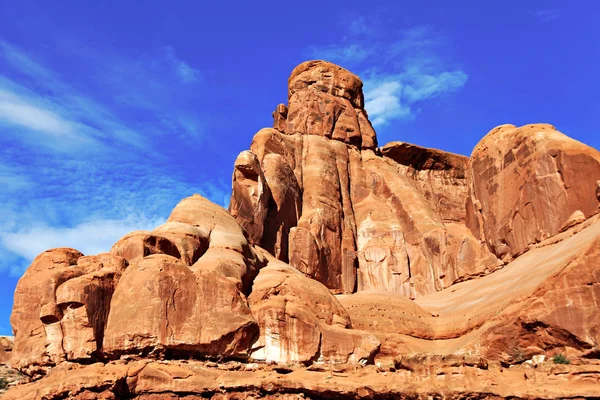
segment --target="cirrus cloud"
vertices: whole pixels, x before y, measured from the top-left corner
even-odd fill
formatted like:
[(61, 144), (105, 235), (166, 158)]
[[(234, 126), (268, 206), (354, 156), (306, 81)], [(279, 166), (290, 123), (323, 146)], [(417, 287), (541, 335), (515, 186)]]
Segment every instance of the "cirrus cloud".
[[(457, 92), (467, 83), (468, 75), (464, 70), (446, 62), (438, 51), (446, 39), (430, 26), (424, 25), (416, 26), (400, 31), (394, 40), (374, 39), (378, 35), (372, 35), (375, 29), (363, 16), (349, 25), (350, 36), (346, 38), (340, 43), (308, 48), (307, 52), (310, 56), (325, 59), (353, 69), (364, 78), (365, 107), (374, 126), (381, 128), (395, 121), (410, 121), (415, 118), (424, 102)], [(366, 64), (372, 64), (372, 55), (377, 55), (381, 69), (370, 69)]]

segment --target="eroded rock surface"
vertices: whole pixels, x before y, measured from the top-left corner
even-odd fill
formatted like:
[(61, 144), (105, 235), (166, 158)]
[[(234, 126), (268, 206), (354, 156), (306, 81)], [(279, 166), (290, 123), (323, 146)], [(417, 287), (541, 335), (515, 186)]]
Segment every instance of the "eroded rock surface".
[[(251, 153), (243, 152), (236, 160), (230, 209), (240, 225), (250, 227), (248, 231), (253, 240), (276, 257), (322, 283), (336, 293), (351, 293), (357, 290), (381, 290), (401, 293), (413, 298), (437, 291), (459, 281), (491, 272), (502, 265), (464, 226), (468, 193), (468, 157), (394, 141), (378, 150), (375, 135), (363, 105), (362, 83), (358, 77), (340, 67), (321, 61), (311, 61), (299, 65), (289, 77), (288, 108), (280, 104), (274, 113), (274, 129), (262, 129), (255, 136), (250, 147)], [(240, 159), (253, 159), (255, 154), (259, 167), (253, 160), (253, 184), (240, 185), (243, 180), (239, 173)]]
[(194, 400), (207, 399), (221, 400), (264, 399), (298, 400), (303, 399), (419, 399), (434, 398), (515, 399), (596, 398), (598, 393), (598, 374), (600, 370), (599, 365), (557, 366), (549, 363), (533, 366), (524, 365), (505, 369), (496, 364), (475, 363), (459, 357), (433, 360), (424, 365), (423, 358), (405, 361), (403, 365), (409, 369), (369, 366), (362, 368), (341, 367), (336, 370), (326, 369), (309, 369), (299, 366), (284, 369), (262, 365), (244, 366), (232, 364), (219, 364), (209, 365), (195, 361), (183, 362), (176, 361), (158, 362), (135, 361), (128, 364), (111, 362), (105, 365), (99, 364), (85, 366), (73, 364), (66, 364), (56, 369), (44, 380), (16, 387), (3, 396), (3, 400), (95, 399), (173, 400), (178, 399)]
[(362, 292), (340, 299), (356, 327), (374, 333), (383, 344), (375, 360), (396, 360), (409, 354), (465, 354), (478, 355), (488, 360), (501, 360), (507, 362), (521, 362), (537, 354), (565, 353), (575, 357), (597, 353), (600, 323), (591, 316), (597, 314), (600, 302), (596, 292), (598, 288), (597, 255), (600, 248), (600, 218), (596, 216), (575, 228), (541, 243), (500, 270), (486, 276), (454, 285), (437, 293), (420, 298), (409, 304), (399, 294)]
[(508, 261), (527, 250), (529, 246), (557, 233), (575, 211), (580, 210), (586, 218), (598, 212), (598, 204), (593, 195), (600, 171), (600, 152), (563, 134), (548, 124), (531, 124), (518, 128), (513, 125), (502, 125), (489, 132), (476, 146), (470, 158), (470, 195), (467, 209), (469, 226), (476, 236), (487, 243), (491, 251), (501, 259)]
[(86, 257), (74, 249), (54, 249), (39, 255), (18, 284), (12, 320), (16, 338), (12, 359), (15, 367), (34, 377), (65, 361), (90, 362), (134, 356), (153, 358), (205, 357), (246, 359), (250, 357), (267, 361), (286, 361), (368, 362), (380, 346), (378, 340), (371, 334), (351, 329), (351, 323), (345, 311), (327, 288), (250, 243), (246, 232), (227, 211), (197, 194), (181, 201), (172, 212), (166, 223), (149, 232), (136, 231), (119, 240), (109, 253)]
[(285, 363), (290, 362), (310, 362), (314, 361), (342, 363), (366, 363), (373, 358), (380, 344), (373, 334), (353, 329), (350, 318), (346, 311), (322, 284), (305, 276), (297, 270), (272, 258), (268, 266), (262, 269), (254, 283), (253, 291), (249, 298), (251, 308), (261, 327), (261, 335), (252, 354), (252, 359), (269, 360)]
[(123, 271), (127, 266), (127, 261), (123, 258), (106, 253), (95, 256), (85, 256), (76, 250), (64, 248), (46, 251), (38, 256), (27, 270), (17, 285), (11, 322), (15, 336), (13, 351), (13, 365), (31, 375), (42, 373), (50, 367), (66, 360), (80, 360), (93, 359), (102, 349), (102, 342), (112, 296), (116, 285)]
[(384, 158), (391, 160), (397, 164), (401, 175), (411, 178), (417, 188), (429, 202), (438, 215), (445, 221), (465, 222), (465, 204), (468, 193), (468, 157), (434, 149), (425, 148), (412, 144), (401, 142), (391, 142), (381, 148), (381, 153)]
[[(148, 399), (203, 398), (423, 398), (427, 397), (516, 398), (586, 397), (599, 395), (600, 315), (600, 153), (558, 132), (551, 125), (501, 126), (491, 131), (475, 148), (470, 158), (396, 141), (380, 148), (365, 111), (361, 79), (341, 67), (320, 60), (298, 65), (289, 78), (288, 105), (276, 106), (273, 128), (261, 129), (235, 161), (229, 212), (197, 194), (180, 201), (164, 224), (150, 231), (135, 231), (121, 238), (108, 253), (86, 256), (71, 248), (51, 249), (37, 256), (17, 285), (11, 321), (15, 335), (10, 363), (34, 381), (11, 389), (4, 398)], [(558, 366), (548, 360), (560, 355), (572, 365)]]
[(292, 72), (288, 81), (288, 106), (285, 133), (290, 134), (315, 135), (333, 139), (362, 148), (375, 148), (377, 144), (374, 130), (369, 122), (364, 109), (364, 97), (362, 91), (362, 81), (355, 75), (341, 67), (324, 61), (308, 61), (297, 66)]

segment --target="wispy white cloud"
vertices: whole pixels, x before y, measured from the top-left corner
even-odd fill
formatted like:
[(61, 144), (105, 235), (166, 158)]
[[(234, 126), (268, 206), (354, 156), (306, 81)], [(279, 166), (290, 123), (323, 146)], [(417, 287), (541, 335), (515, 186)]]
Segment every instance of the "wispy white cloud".
[(27, 189), (31, 188), (32, 183), (30, 179), (18, 171), (18, 169), (10, 166), (0, 164), (0, 186), (5, 193), (12, 195), (16, 192), (23, 191)]
[[(385, 35), (378, 35), (376, 26), (365, 17), (358, 17), (350, 22), (348, 28), (349, 37), (344, 37), (340, 43), (321, 46), (314, 46), (307, 49), (307, 53), (310, 57), (323, 59), (334, 62), (351, 69), (364, 79), (365, 107), (374, 126), (380, 128), (395, 120), (402, 121), (412, 121), (418, 112), (415, 107), (417, 103), (447, 95), (458, 91), (467, 83), (468, 75), (461, 69), (450, 65), (438, 54), (447, 40), (431, 26), (427, 25), (416, 26), (400, 31), (395, 39)], [(379, 69), (372, 68), (372, 57), (377, 57)]]
[(409, 119), (412, 115), (411, 110), (409, 106), (401, 103), (401, 97), (403, 86), (401, 82), (397, 81), (390, 81), (373, 79), (365, 82), (365, 107), (369, 114), (372, 124), (376, 127), (386, 125), (390, 120), (397, 119)]
[(139, 229), (149, 230), (165, 221), (173, 207), (183, 198), (198, 193), (224, 207), (228, 206), (229, 185), (197, 172), (194, 183), (169, 174), (159, 165), (116, 162), (109, 171), (102, 165), (90, 165), (84, 160), (61, 161), (53, 159), (32, 157), (32, 161), (24, 168), (0, 165), (0, 184), (4, 187), (0, 195), (3, 211), (0, 215), (0, 271), (19, 276), (37, 254), (49, 248), (60, 247), (73, 247), (87, 254), (94, 254), (108, 250), (121, 237), (128, 232)]
[(404, 59), (421, 59), (425, 57), (432, 58), (434, 48), (444, 43), (444, 39), (442, 35), (438, 34), (431, 26), (427, 25), (416, 26), (400, 31), (398, 39), (394, 41), (390, 44), (388, 49), (385, 53), (386, 61), (392, 61), (399, 58)]
[(4, 89), (0, 88), (0, 121), (7, 123), (16, 125), (56, 136), (68, 135), (72, 133), (73, 129), (73, 121), (66, 120), (58, 114), (50, 110), (42, 108), (19, 96)]
[(192, 67), (187, 63), (181, 59), (177, 57), (174, 48), (171, 46), (165, 46), (163, 49), (166, 58), (172, 69), (175, 73), (181, 82), (185, 84), (191, 84), (199, 82), (202, 76), (200, 71)]
[(150, 230), (166, 221), (161, 217), (149, 217), (142, 215), (131, 215), (121, 219), (100, 219), (83, 222), (73, 227), (56, 227), (41, 225), (30, 226), (18, 231), (0, 234), (1, 243), (7, 250), (29, 261), (45, 250), (60, 247), (70, 247), (78, 250), (85, 254), (96, 254), (108, 251), (116, 241), (129, 232), (136, 230)]
[(370, 24), (364, 16), (359, 16), (354, 18), (350, 21), (348, 29), (350, 35), (355, 36), (370, 36), (375, 34), (376, 30), (371, 23)]
[(76, 147), (84, 153), (105, 150), (104, 142), (109, 141), (133, 146), (140, 150), (149, 151), (147, 144), (136, 131), (128, 126), (110, 111), (88, 96), (62, 81), (57, 74), (39, 64), (23, 51), (0, 40), (0, 57), (17, 72), (29, 79), (21, 79), (22, 84), (0, 75), (0, 123), (20, 129), (5, 129), (6, 134), (12, 134), (14, 138), (39, 146), (45, 146), (57, 151), (71, 152)]
[(398, 75), (385, 74), (380, 76), (373, 76), (364, 82), (365, 94), (365, 107), (375, 127), (382, 127), (394, 120), (410, 121), (415, 117), (415, 111), (413, 107), (415, 103), (430, 99), (454, 92), (463, 87), (467, 80), (467, 75), (461, 71), (446, 71), (436, 74), (429, 74), (420, 70), (410, 69)]
[(417, 103), (447, 95), (458, 91), (466, 84), (468, 76), (462, 69), (450, 66), (439, 54), (439, 49), (445, 42), (445, 38), (430, 26), (424, 25), (402, 30), (395, 40), (378, 41), (367, 44), (361, 42), (360, 46), (369, 48), (378, 55), (382, 65), (382, 69), (366, 69), (357, 72), (364, 77), (365, 107), (375, 127), (384, 127), (394, 120), (403, 121), (410, 121), (414, 119), (419, 109), (415, 108)]
[(24, 52), (16, 47), (0, 39), (0, 57), (7, 63), (12, 65), (17, 68), (21, 73), (30, 77), (38, 78), (42, 78), (48, 81), (55, 81), (56, 78), (52, 72), (33, 60)]
[(446, 71), (433, 75), (426, 74), (416, 71), (413, 76), (407, 73), (407, 79), (410, 83), (406, 86), (405, 93), (407, 101), (411, 104), (416, 102), (425, 100), (456, 91), (463, 87), (467, 80), (467, 76), (464, 72), (460, 71)]
[[(88, 254), (106, 251), (124, 234), (134, 229), (150, 229), (166, 220), (172, 208), (184, 197), (199, 193), (226, 208), (230, 192), (229, 176), (222, 182), (218, 174), (211, 175), (195, 170), (190, 174), (190, 144), (200, 144), (206, 128), (199, 117), (185, 108), (199, 93), (198, 86), (190, 87), (201, 80), (200, 72), (175, 56), (175, 52), (166, 53), (159, 47), (154, 57), (144, 56), (136, 59), (99, 51), (79, 44), (69, 45), (69, 55), (77, 57), (78, 69), (67, 79), (45, 63), (43, 56), (0, 41), (0, 127), (4, 138), (10, 138), (0, 149), (0, 203), (0, 272), (19, 276), (35, 256), (48, 248), (70, 246)], [(78, 80), (78, 70), (86, 72)]]
[(556, 20), (560, 17), (558, 10), (554, 9), (539, 9), (541, 10), (536, 10), (532, 12), (532, 14), (536, 20), (537, 19), (539, 23), (547, 23), (552, 22)]
[[(149, 155), (153, 138), (167, 135), (181, 138), (190, 137), (197, 140), (203, 138), (204, 128), (197, 116), (188, 112), (180, 103), (169, 103), (170, 99), (181, 98), (185, 101), (185, 92), (176, 86), (197, 83), (201, 80), (201, 73), (177, 57), (172, 47), (168, 46), (159, 51), (156, 57), (139, 60), (99, 52), (88, 47), (73, 45), (74, 52), (78, 51), (78, 60), (91, 66), (95, 78), (85, 83), (97, 82), (96, 86), (88, 87), (69, 82), (51, 69), (43, 65), (22, 49), (0, 40), (0, 58), (15, 74), (12, 80), (0, 74), (0, 123), (30, 130), (29, 135), (24, 135), (20, 132), (12, 133), (16, 139), (30, 141), (37, 134), (35, 145), (50, 147), (54, 150), (72, 151), (77, 144), (84, 153), (108, 149), (104, 144), (117, 142)], [(136, 114), (135, 122), (124, 119), (121, 115), (127, 111)], [(172, 78), (168, 78), (164, 71), (170, 71)], [(17, 83), (13, 80), (19, 78)]]

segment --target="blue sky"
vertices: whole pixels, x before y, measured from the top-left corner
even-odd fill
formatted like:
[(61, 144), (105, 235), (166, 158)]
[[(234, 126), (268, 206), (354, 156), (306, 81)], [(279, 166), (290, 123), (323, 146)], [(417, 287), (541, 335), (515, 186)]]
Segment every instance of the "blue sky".
[(248, 148), (254, 132), (272, 124), (271, 113), (277, 104), (286, 101), (286, 81), (295, 64), (317, 58), (336, 62), (361, 76), (365, 84), (366, 105), (382, 145), (395, 139), (468, 155), (481, 137), (498, 124), (548, 122), (567, 134), (599, 149), (600, 145), (600, 81), (597, 76), (600, 69), (600, 3), (596, 1), (492, 1), (286, 2), (237, 1), (223, 2), (158, 2), (88, 1), (32, 2), (0, 1), (0, 334), (11, 334), (9, 319), (14, 288), (20, 275), (38, 253), (50, 247), (69, 246), (89, 254), (105, 251), (122, 235), (134, 229), (149, 229), (163, 222), (179, 199), (199, 192), (225, 207), (228, 202), (233, 161), (239, 152)]

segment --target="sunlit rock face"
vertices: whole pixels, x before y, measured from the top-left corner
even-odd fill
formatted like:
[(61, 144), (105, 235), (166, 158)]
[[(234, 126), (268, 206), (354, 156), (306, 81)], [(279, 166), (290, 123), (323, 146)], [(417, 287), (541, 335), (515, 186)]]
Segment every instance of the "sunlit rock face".
[[(418, 386), (418, 396), (448, 394), (448, 384), (457, 396), (487, 397), (492, 385), (498, 397), (542, 398), (571, 396), (568, 388), (597, 384), (598, 367), (586, 360), (598, 359), (600, 294), (600, 153), (544, 124), (497, 127), (485, 136), (468, 157), (397, 141), (379, 148), (366, 112), (360, 79), (345, 69), (322, 60), (300, 64), (289, 77), (288, 104), (275, 107), (273, 128), (262, 128), (235, 161), (229, 212), (197, 194), (178, 203), (165, 223), (149, 231), (133, 231), (117, 241), (107, 254), (85, 255), (70, 247), (47, 250), (35, 258), (17, 285), (11, 322), (15, 335), (12, 351), (2, 351), (4, 343), (0, 337), (0, 361), (10, 353), (12, 365), (33, 379), (43, 379), (10, 390), (6, 398), (93, 398), (172, 399), (180, 397), (244, 398), (306, 394), (333, 398), (389, 396), (392, 385), (399, 394)], [(577, 361), (565, 371), (537, 368), (539, 381), (564, 383), (548, 392), (523, 382), (535, 381), (527, 362), (560, 353)]]
[(596, 182), (600, 173), (600, 152), (561, 133), (550, 124), (531, 124), (518, 128), (513, 125), (504, 125), (494, 128), (477, 144), (470, 158), (470, 171), (469, 201), (467, 206), (468, 226), (491, 250), (499, 258), (508, 261), (527, 250), (529, 246), (557, 233), (575, 211), (581, 211), (585, 218), (598, 212), (597, 200), (593, 194), (596, 189)]
[(131, 353), (160, 353), (178, 352), (216, 356), (242, 357), (248, 355), (248, 349), (258, 333), (258, 326), (250, 311), (244, 292), (258, 271), (261, 262), (250, 246), (242, 229), (228, 212), (201, 196), (195, 195), (181, 201), (172, 212), (166, 224), (154, 230), (153, 235), (170, 241), (171, 245), (164, 248), (180, 250), (168, 254), (159, 252), (135, 258), (121, 279), (113, 297), (113, 304), (108, 320), (103, 351), (110, 357)]
[(250, 306), (261, 328), (261, 334), (252, 354), (252, 359), (281, 362), (309, 362), (314, 361), (339, 363), (356, 362), (366, 362), (373, 358), (380, 344), (375, 336), (363, 331), (352, 329), (350, 317), (341, 305), (322, 284), (307, 277), (299, 271), (267, 255), (270, 264), (261, 270), (254, 283), (253, 291), (249, 298)]
[(119, 278), (128, 265), (127, 261), (121, 257), (106, 253), (95, 256), (86, 256), (73, 249), (63, 248), (46, 251), (38, 256), (19, 281), (15, 293), (15, 299), (11, 322), (15, 336), (13, 358), (15, 367), (31, 374), (43, 373), (49, 367), (66, 360), (76, 361), (93, 359), (101, 349), (112, 296)]
[[(296, 67), (289, 78), (288, 106), (278, 105), (274, 113), (274, 128), (261, 129), (255, 136), (249, 149), (258, 162), (246, 152), (241, 153), (236, 162), (230, 210), (240, 224), (249, 227), (252, 240), (278, 258), (338, 293), (350, 293), (360, 290), (379, 290), (395, 292), (413, 298), (440, 290), (456, 282), (495, 270), (502, 264), (465, 226), (465, 205), (468, 195), (468, 157), (394, 141), (378, 150), (376, 137), (363, 104), (362, 83), (358, 77), (341, 67), (322, 61), (310, 61)], [(254, 179), (249, 181), (239, 171), (251, 158), (253, 167), (243, 167)]]
[[(39, 376), (65, 361), (87, 363), (130, 356), (156, 358), (204, 357), (242, 359), (254, 358), (268, 361), (287, 362), (291, 361), (364, 362), (372, 358), (380, 343), (372, 334), (351, 329), (351, 323), (345, 311), (326, 287), (251, 244), (247, 233), (226, 210), (197, 194), (181, 201), (172, 212), (166, 223), (149, 232), (135, 231), (120, 239), (108, 253), (88, 257), (73, 249), (56, 249), (45, 252), (36, 258), (18, 284), (11, 321), (16, 337), (12, 358), (14, 366), (32, 376)], [(281, 326), (281, 318), (290, 322)], [(255, 188), (251, 182), (247, 190)]]

